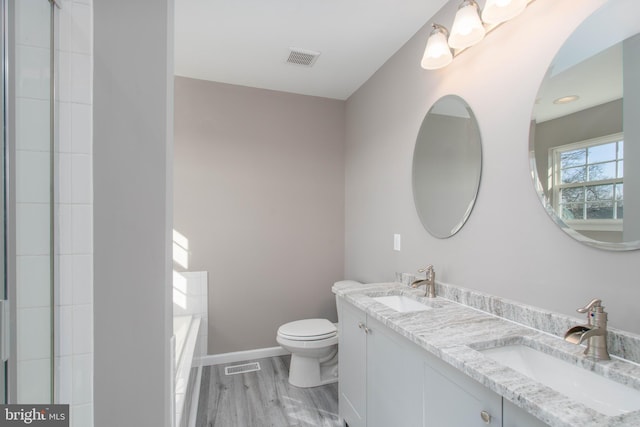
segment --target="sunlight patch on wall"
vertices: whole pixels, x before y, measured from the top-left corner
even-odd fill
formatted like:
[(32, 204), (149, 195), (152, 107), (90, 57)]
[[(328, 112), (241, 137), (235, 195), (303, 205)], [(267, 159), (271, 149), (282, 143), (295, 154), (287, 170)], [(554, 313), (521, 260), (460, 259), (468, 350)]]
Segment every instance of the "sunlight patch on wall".
[[(186, 237), (174, 229), (173, 232), (173, 259), (174, 263), (185, 269), (188, 269), (189, 254), (188, 249), (189, 242)], [(173, 272), (173, 302), (175, 304), (183, 309), (187, 309), (187, 279), (180, 273), (174, 269)]]
[(187, 238), (177, 231), (173, 229), (173, 261), (185, 269), (188, 269), (189, 261), (189, 253), (188, 251), (189, 247)]

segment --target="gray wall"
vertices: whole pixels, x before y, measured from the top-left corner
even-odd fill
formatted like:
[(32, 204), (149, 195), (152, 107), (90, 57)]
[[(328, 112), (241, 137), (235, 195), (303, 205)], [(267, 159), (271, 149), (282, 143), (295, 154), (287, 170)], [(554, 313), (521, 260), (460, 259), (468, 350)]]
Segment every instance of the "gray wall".
[[(463, 53), (446, 69), (426, 72), (419, 66), (430, 27), (426, 26), (399, 51), (347, 101), (346, 158), (346, 277), (363, 281), (391, 280), (395, 271), (410, 272), (433, 262), (441, 281), (487, 292), (575, 316), (575, 310), (594, 297), (602, 298), (610, 314), (610, 325), (640, 333), (640, 313), (637, 309), (640, 292), (637, 279), (637, 265), (640, 261), (640, 251), (612, 253), (585, 246), (560, 231), (544, 211), (533, 188), (529, 167), (528, 148), (529, 123), (537, 91), (549, 64), (566, 38), (585, 17), (605, 1), (593, 0), (576, 7), (574, 2), (535, 1), (518, 19), (501, 26), (478, 45)], [(414, 207), (411, 188), (411, 160), (416, 136), (424, 115), (436, 100), (445, 94), (456, 94), (467, 100), (477, 117), (483, 141), (483, 173), (477, 203), (467, 223), (457, 235), (444, 241), (432, 237), (422, 227)], [(453, 0), (432, 21), (450, 25), (459, 1)], [(402, 235), (402, 252), (393, 252), (392, 246), (394, 232)], [(635, 5), (632, 14), (640, 12), (640, 4)]]
[(336, 321), (335, 303), (330, 289), (334, 282), (344, 277), (344, 102), (177, 77), (175, 81), (175, 171), (174, 228), (189, 239), (189, 270), (209, 271), (209, 354), (274, 347), (277, 328), (283, 323), (304, 318), (321, 317)]
[[(623, 69), (624, 83), (624, 98), (625, 164), (626, 164), (624, 186), (625, 191), (624, 212), (626, 218), (640, 219), (640, 167), (629, 167), (629, 164), (638, 165), (640, 158), (640, 83), (638, 79), (640, 72), (640, 34), (625, 40), (624, 45)], [(640, 221), (625, 221), (624, 228), (624, 240), (640, 240)]]
[(172, 397), (170, 387), (171, 285), (171, 248), (172, 116), (172, 35), (173, 1), (137, 0), (129, 2), (94, 1), (94, 311), (95, 355), (94, 359), (95, 427), (127, 426), (169, 426)]

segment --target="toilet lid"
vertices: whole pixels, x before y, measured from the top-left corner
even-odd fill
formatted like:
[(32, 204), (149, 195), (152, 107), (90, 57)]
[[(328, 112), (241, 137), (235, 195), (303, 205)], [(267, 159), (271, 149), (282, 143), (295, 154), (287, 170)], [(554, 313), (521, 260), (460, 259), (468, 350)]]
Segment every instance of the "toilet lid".
[(306, 319), (288, 323), (281, 326), (278, 330), (278, 332), (281, 336), (295, 340), (318, 340), (332, 337), (336, 335), (337, 329), (333, 323), (325, 319)]

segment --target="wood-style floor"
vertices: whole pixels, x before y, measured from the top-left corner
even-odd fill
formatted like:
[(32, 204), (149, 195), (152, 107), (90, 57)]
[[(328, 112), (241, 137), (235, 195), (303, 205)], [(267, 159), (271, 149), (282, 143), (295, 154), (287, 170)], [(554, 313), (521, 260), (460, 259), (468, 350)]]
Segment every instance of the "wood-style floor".
[(337, 383), (311, 388), (298, 388), (288, 384), (288, 372), (290, 355), (254, 360), (260, 363), (260, 371), (225, 376), (225, 367), (239, 363), (203, 367), (199, 403), (196, 422), (196, 427), (343, 427), (338, 418), (338, 390)]

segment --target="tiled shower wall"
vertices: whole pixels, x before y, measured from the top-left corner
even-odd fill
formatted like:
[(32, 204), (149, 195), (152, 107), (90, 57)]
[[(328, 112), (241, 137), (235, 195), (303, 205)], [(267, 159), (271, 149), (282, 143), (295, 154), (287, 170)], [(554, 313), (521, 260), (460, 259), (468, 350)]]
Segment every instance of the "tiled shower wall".
[(92, 0), (63, 0), (61, 9), (57, 10), (56, 53), (58, 74), (56, 104), (58, 119), (56, 149), (57, 180), (56, 185), (56, 262), (57, 266), (56, 303), (56, 373), (55, 402), (71, 404), (71, 417), (72, 427), (93, 427), (93, 248), (92, 139), (92, 113), (93, 13)]

